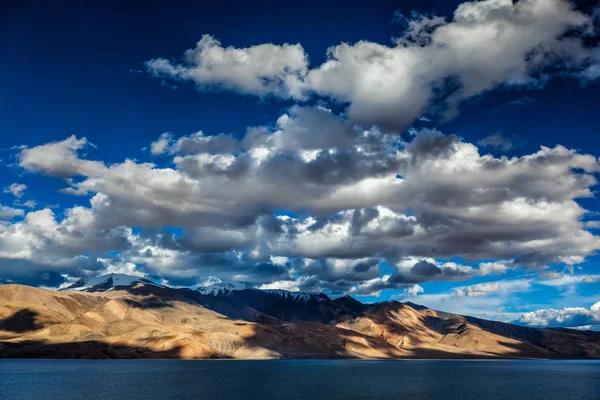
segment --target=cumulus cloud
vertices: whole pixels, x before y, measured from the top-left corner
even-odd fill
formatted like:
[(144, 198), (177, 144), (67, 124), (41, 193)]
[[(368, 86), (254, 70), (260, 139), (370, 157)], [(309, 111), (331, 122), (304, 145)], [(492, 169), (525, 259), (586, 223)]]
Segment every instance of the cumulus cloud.
[(423, 293), (425, 292), (423, 288), (420, 285), (416, 284), (407, 289), (406, 292), (407, 294), (411, 296), (416, 296), (421, 293)]
[(157, 77), (168, 77), (177, 80), (190, 80), (196, 83), (199, 87), (207, 89), (214, 88), (221, 88), (263, 96), (272, 94), (284, 97), (301, 97), (301, 79), (307, 73), (308, 58), (300, 44), (285, 44), (281, 45), (269, 44), (263, 44), (245, 48), (223, 47), (217, 39), (209, 35), (204, 35), (194, 48), (185, 52), (181, 62), (173, 62), (163, 58), (157, 58), (146, 62), (147, 69), (150, 74)]
[[(84, 238), (115, 234), (123, 240), (116, 248), (132, 248), (119, 256), (154, 273), (167, 274), (179, 282), (201, 274), (218, 275), (218, 267), (230, 278), (237, 277), (262, 284), (274, 280), (290, 280), (294, 271), (309, 279), (301, 284), (302, 289), (326, 288), (334, 292), (375, 292), (391, 288), (404, 288), (430, 280), (464, 280), (479, 275), (502, 274), (512, 268), (544, 269), (553, 264), (577, 264), (596, 251), (600, 243), (581, 220), (587, 213), (575, 199), (591, 196), (600, 166), (596, 158), (561, 146), (541, 148), (538, 152), (512, 158), (480, 154), (478, 147), (456, 136), (429, 129), (417, 131), (406, 141), (375, 128), (365, 129), (323, 107), (292, 107), (272, 125), (250, 128), (241, 139), (225, 134), (210, 136), (200, 132), (176, 138), (162, 134), (153, 151), (173, 158), (169, 169), (130, 160), (112, 164), (87, 160), (82, 152), (88, 140), (73, 138), (20, 150), (20, 165), (28, 171), (63, 177), (68, 186), (62, 192), (90, 196), (90, 206), (69, 209), (63, 221), (48, 210), (32, 216), (45, 216), (53, 230), (62, 234), (75, 215), (86, 215), (86, 225), (73, 231)], [(64, 239), (76, 244), (66, 257), (94, 253), (102, 240), (76, 241), (70, 236), (37, 232), (22, 242), (41, 240), (48, 254), (64, 251)], [(5, 241), (30, 228), (27, 220), (6, 228)], [(383, 280), (378, 266), (383, 259), (397, 266), (398, 271)], [(482, 262), (476, 267), (434, 261), (453, 257)], [(128, 228), (142, 226), (145, 232), (159, 232), (149, 236), (124, 234)], [(176, 237), (159, 231), (165, 227), (179, 227), (183, 232)], [(298, 216), (280, 215), (279, 210), (297, 211)], [(289, 260), (273, 264), (271, 257)], [(38, 262), (34, 256), (26, 257), (27, 262)]]
[(157, 140), (151, 143), (150, 151), (152, 155), (160, 155), (166, 152), (171, 144), (172, 139), (172, 135), (169, 133), (163, 133)]
[(316, 94), (349, 104), (348, 113), (352, 120), (368, 125), (375, 124), (388, 129), (402, 129), (428, 111), (450, 117), (457, 113), (462, 101), (500, 86), (541, 87), (555, 72), (551, 67), (561, 64), (561, 75), (572, 74), (584, 79), (596, 79), (599, 62), (598, 49), (586, 47), (582, 38), (593, 34), (593, 18), (578, 11), (566, 0), (488, 0), (461, 3), (450, 19), (413, 13), (406, 21), (407, 28), (392, 47), (363, 40), (353, 44), (345, 43), (328, 48), (328, 58), (322, 65), (309, 68), (308, 57), (300, 45), (285, 45), (264, 44), (243, 48), (223, 47), (219, 41), (208, 35), (203, 36), (195, 48), (186, 51), (181, 62), (177, 64), (161, 57), (145, 63), (152, 76), (194, 81), (201, 88), (220, 88), (263, 96), (268, 95), (299, 99)]
[(284, 290), (292, 292), (299, 292), (300, 288), (297, 281), (275, 281), (270, 283), (261, 285), (257, 289), (264, 290)]
[[(391, 288), (419, 292), (419, 284), (429, 281), (463, 281), (478, 276), (500, 275), (515, 267), (546, 271), (582, 263), (600, 247), (600, 240), (589, 229), (595, 225), (578, 199), (592, 196), (600, 166), (597, 158), (559, 145), (512, 157), (482, 154), (477, 145), (433, 129), (412, 130), (408, 138), (397, 133), (423, 114), (453, 116), (462, 101), (502, 85), (539, 87), (557, 71), (548, 71), (548, 65), (561, 65), (560, 75), (592, 73), (596, 54), (583, 43), (593, 28), (589, 18), (562, 0), (488, 0), (461, 4), (450, 19), (414, 14), (407, 22), (407, 31), (390, 46), (364, 41), (330, 47), (326, 62), (313, 68), (300, 44), (263, 44), (245, 48), (225, 47), (212, 36), (205, 36), (177, 62), (158, 57), (146, 64), (148, 72), (165, 80), (192, 81), (202, 89), (224, 89), (249, 94), (305, 100), (317, 95), (349, 107), (338, 115), (325, 106), (292, 106), (269, 125), (249, 127), (243, 135), (195, 133), (178, 137), (165, 132), (148, 146), (151, 154), (171, 161), (166, 168), (132, 158), (112, 163), (90, 159), (86, 153), (91, 145), (86, 138), (70, 137), (63, 140), (18, 149), (18, 165), (28, 172), (63, 178), (65, 194), (89, 196), (89, 205), (67, 208), (63, 216), (48, 209), (29, 212), (2, 206), (0, 213), (0, 271), (4, 279), (37, 279), (44, 273), (53, 281), (105, 271), (142, 272), (178, 285), (197, 283), (199, 276), (214, 276), (257, 284), (337, 293), (376, 294)], [(508, 149), (505, 138), (487, 137), (478, 144)], [(501, 285), (473, 288), (463, 299), (494, 289), (510, 290)], [(382, 262), (394, 269), (382, 276)], [(461, 258), (463, 263), (446, 261)]]
[(11, 223), (0, 223), (0, 277), (26, 280), (49, 274), (55, 274), (57, 278), (55, 282), (59, 284), (64, 280), (60, 276), (65, 273), (75, 276), (93, 274), (102, 271), (102, 264), (94, 255), (125, 250), (131, 247), (128, 238), (131, 234), (131, 229), (123, 227), (109, 230), (95, 228), (93, 210), (83, 207), (75, 207), (68, 210), (61, 222), (57, 221), (56, 216), (50, 209), (28, 212), (22, 221)]
[(24, 168), (30, 171), (60, 177), (68, 177), (84, 175), (88, 175), (99, 170), (101, 163), (82, 159), (78, 157), (78, 152), (82, 150), (89, 144), (86, 138), (77, 139), (74, 135), (62, 141), (48, 143), (43, 145), (31, 148), (24, 147), (19, 154), (19, 164)]
[(597, 302), (588, 309), (581, 307), (570, 307), (562, 309), (546, 309), (525, 313), (515, 322), (522, 325), (538, 327), (577, 327), (595, 325), (600, 325), (600, 302)]
[(24, 211), (22, 209), (18, 209), (10, 207), (0, 204), (0, 220), (10, 220), (14, 218), (15, 217), (22, 216), (24, 215)]
[(350, 289), (351, 293), (359, 295), (372, 295), (379, 296), (381, 292), (385, 290), (406, 288), (408, 293), (420, 293), (418, 283), (430, 281), (462, 281), (472, 279), (473, 277), (497, 274), (506, 272), (505, 268), (499, 269), (489, 268), (489, 263), (486, 268), (468, 266), (462, 265), (452, 262), (441, 263), (431, 259), (418, 260), (413, 258), (408, 258), (396, 264), (397, 270), (390, 274), (368, 280)]
[(127, 275), (134, 276), (146, 277), (146, 274), (140, 270), (138, 266), (134, 263), (121, 260), (116, 260), (108, 258), (97, 258), (97, 261), (105, 267), (102, 271), (98, 271), (98, 274), (102, 275), (107, 274), (123, 274)]
[(568, 68), (583, 68), (582, 63), (590, 56), (580, 40), (562, 37), (569, 29), (587, 30), (591, 24), (590, 18), (572, 9), (570, 3), (560, 0), (534, 0), (515, 2), (508, 0), (490, 0), (462, 3), (448, 22), (426, 16), (415, 16), (404, 36), (399, 38), (395, 48), (364, 41), (353, 44), (342, 44), (329, 49), (329, 60), (321, 66), (310, 71), (307, 79), (311, 88), (318, 93), (350, 102), (348, 112), (353, 119), (367, 124), (376, 123), (390, 128), (401, 129), (428, 110), (438, 110), (447, 116), (453, 116), (462, 100), (469, 98), (501, 85), (534, 87), (542, 84), (547, 77), (546, 68), (557, 60), (563, 61)]

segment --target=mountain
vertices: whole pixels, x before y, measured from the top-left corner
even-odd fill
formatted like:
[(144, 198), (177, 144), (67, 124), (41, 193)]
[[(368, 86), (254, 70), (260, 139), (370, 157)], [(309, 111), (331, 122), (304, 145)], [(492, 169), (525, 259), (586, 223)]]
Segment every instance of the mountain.
[(198, 286), (195, 290), (204, 295), (211, 295), (215, 296), (224, 295), (230, 295), (232, 292), (240, 290), (251, 289), (251, 286), (247, 284), (239, 282), (227, 282), (212, 278), (205, 282), (205, 284)]
[(101, 283), (90, 280), (65, 291), (53, 291), (18, 285), (0, 285), (0, 357), (115, 358), (235, 358), (239, 359), (292, 358), (600, 358), (600, 333), (565, 329), (536, 329), (435, 311), (415, 304), (392, 301), (375, 304), (363, 304), (348, 296), (332, 299), (322, 294), (298, 294), (282, 291), (266, 291), (244, 288), (206, 292), (190, 289), (175, 289), (136, 279), (128, 282), (112, 275), (112, 284), (102, 277)]
[(297, 302), (314, 302), (312, 301), (321, 302), (325, 302), (330, 300), (328, 296), (323, 293), (301, 292), (292, 292), (284, 290), (274, 290), (268, 289), (263, 291), (263, 292), (271, 294), (283, 300), (287, 300)]
[[(210, 278), (203, 284), (193, 289), (173, 289), (158, 285), (147, 279), (135, 276), (120, 274), (109, 274), (94, 278), (83, 278), (60, 291), (99, 292), (106, 292), (118, 289), (126, 289), (133, 293), (140, 293), (134, 289), (141, 284), (147, 286), (146, 291), (155, 286), (167, 290), (173, 290), (170, 295), (176, 294), (210, 309), (232, 318), (256, 321), (267, 318), (275, 318), (287, 322), (306, 321), (328, 323), (342, 315), (356, 315), (365, 308), (361, 303), (348, 296), (335, 300), (322, 293), (291, 292), (283, 290), (260, 290), (253, 288), (248, 284), (239, 282), (228, 282)], [(154, 294), (158, 297), (169, 296), (163, 291)]]
[(82, 278), (71, 285), (60, 290), (67, 291), (102, 292), (112, 290), (117, 287), (122, 286), (130, 286), (139, 283), (157, 285), (150, 280), (141, 277), (122, 274), (108, 274), (99, 277), (91, 278)]
[[(214, 278), (210, 278), (202, 285), (199, 286), (194, 289), (203, 295), (222, 296), (230, 296), (235, 294), (233, 292), (245, 290), (259, 290), (254, 288), (248, 284), (240, 282), (227, 282)], [(281, 299), (287, 299), (302, 302), (310, 301), (313, 299), (330, 300), (325, 294), (321, 293), (293, 292), (282, 290), (265, 289), (267, 290), (261, 290), (264, 293), (269, 293)]]
[(283, 290), (261, 290), (250, 288), (238, 288), (234, 290), (222, 291), (198, 291), (182, 292), (188, 299), (231, 318), (240, 319), (256, 322), (273, 319), (289, 322), (307, 321), (311, 322), (328, 323), (346, 315), (356, 315), (365, 309), (363, 304), (349, 297), (340, 298), (333, 300), (323, 293), (290, 292)]

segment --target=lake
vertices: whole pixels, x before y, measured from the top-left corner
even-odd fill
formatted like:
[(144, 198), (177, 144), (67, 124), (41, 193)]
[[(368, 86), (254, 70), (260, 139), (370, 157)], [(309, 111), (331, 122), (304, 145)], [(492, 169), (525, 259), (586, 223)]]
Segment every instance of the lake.
[(88, 400), (217, 399), (261, 398), (270, 399), (406, 399), (415, 400), (434, 399), (513, 400), (518, 399), (539, 400), (600, 399), (600, 361), (433, 361), (425, 360), (403, 361), (302, 360), (236, 361), (131, 360), (0, 360), (0, 400), (35, 399), (53, 400), (84, 399)]

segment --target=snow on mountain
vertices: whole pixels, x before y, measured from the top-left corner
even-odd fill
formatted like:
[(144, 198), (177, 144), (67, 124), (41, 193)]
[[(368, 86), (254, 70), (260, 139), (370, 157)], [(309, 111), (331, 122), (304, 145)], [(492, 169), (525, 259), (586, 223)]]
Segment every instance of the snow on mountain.
[(292, 292), (284, 290), (280, 290), (268, 289), (263, 292), (271, 293), (276, 295), (283, 299), (296, 301), (297, 302), (307, 302), (313, 300), (320, 302), (326, 301), (330, 300), (328, 296), (323, 293), (299, 292)]
[(248, 284), (239, 282), (230, 282), (222, 281), (218, 278), (210, 277), (201, 285), (194, 289), (204, 295), (223, 296), (229, 296), (235, 291), (239, 291), (249, 289), (255, 290), (275, 295), (283, 300), (290, 300), (298, 302), (307, 302), (312, 300), (321, 301), (328, 301), (329, 299), (325, 294), (321, 293), (293, 292), (277, 289), (270, 289), (262, 290), (254, 288)]
[[(68, 291), (77, 291), (96, 292), (109, 291), (119, 286), (131, 286), (137, 283), (152, 284), (150, 285), (161, 286), (145, 278), (141, 277), (122, 274), (109, 274), (91, 278), (82, 278), (73, 284), (61, 290)], [(230, 296), (235, 291), (240, 291), (248, 289), (259, 290), (246, 283), (238, 282), (227, 282), (214, 277), (210, 277), (199, 286), (192, 288), (201, 294), (209, 296)], [(305, 302), (314, 301), (321, 302), (330, 300), (324, 293), (294, 292), (278, 289), (268, 289), (259, 291), (274, 295), (283, 300), (299, 302)]]
[(78, 281), (62, 290), (71, 291), (108, 291), (113, 289), (118, 286), (130, 286), (136, 283), (152, 284), (153, 285), (160, 286), (147, 279), (137, 276), (133, 276), (122, 274), (113, 274), (115, 273), (91, 278), (88, 277), (79, 279)]
[(204, 295), (227, 295), (231, 294), (231, 292), (240, 290), (251, 289), (251, 286), (247, 284), (239, 282), (228, 282), (222, 281), (218, 279), (213, 278), (209, 278), (206, 282), (196, 288), (195, 290)]

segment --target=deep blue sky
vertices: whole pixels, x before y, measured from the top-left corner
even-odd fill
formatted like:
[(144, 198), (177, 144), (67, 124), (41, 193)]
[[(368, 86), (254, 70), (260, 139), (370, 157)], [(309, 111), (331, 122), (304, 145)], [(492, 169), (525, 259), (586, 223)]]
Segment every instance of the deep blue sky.
[[(228, 132), (241, 139), (248, 126), (270, 125), (295, 102), (271, 97), (263, 98), (220, 90), (202, 91), (189, 82), (177, 82), (174, 90), (146, 73), (144, 63), (154, 58), (178, 59), (206, 33), (216, 37), (226, 46), (243, 48), (264, 43), (300, 43), (309, 57), (311, 68), (325, 62), (327, 49), (343, 42), (371, 41), (390, 46), (406, 26), (397, 19), (398, 14), (409, 15), (413, 11), (450, 17), (460, 1), (419, 1), (281, 2), (270, 1), (248, 2), (209, 1), (203, 2), (4, 2), (0, 9), (0, 139), (2, 167), (0, 188), (15, 182), (27, 184), (27, 198), (38, 201), (38, 208), (59, 203), (56, 214), (74, 205), (89, 205), (89, 197), (68, 196), (57, 191), (64, 186), (63, 180), (26, 172), (18, 166), (16, 146), (36, 146), (74, 135), (87, 138), (94, 146), (85, 149), (87, 159), (101, 160), (108, 164), (121, 162), (127, 158), (171, 166), (169, 159), (153, 159), (146, 148), (164, 132), (171, 132), (175, 138), (201, 130), (209, 136)], [(600, 155), (598, 112), (600, 108), (600, 88), (597, 83), (556, 77), (541, 88), (498, 88), (462, 103), (459, 116), (447, 121), (434, 118), (431, 123), (415, 122), (414, 127), (434, 127), (447, 134), (456, 134), (472, 144), (497, 132), (512, 139), (519, 147), (505, 151), (485, 148), (497, 157), (530, 154), (545, 146), (563, 145), (587, 154)], [(511, 313), (550, 306), (559, 307), (580, 305), (588, 308), (598, 291), (598, 283), (576, 289), (582, 301), (551, 300), (566, 295), (550, 287), (538, 287), (534, 293), (514, 294), (506, 306)], [(426, 294), (442, 293), (466, 282), (422, 283)], [(592, 256), (585, 265), (585, 273), (600, 273), (596, 258)], [(591, 212), (600, 212), (596, 199), (578, 200)], [(0, 204), (9, 205), (15, 200), (10, 193), (0, 193)], [(509, 272), (508, 277), (522, 277), (529, 272)], [(396, 292), (386, 292), (382, 298), (368, 297), (367, 301), (391, 297)], [(467, 284), (494, 280), (482, 276)], [(518, 305), (521, 299), (534, 305), (528, 308)], [(333, 110), (343, 110), (343, 106), (332, 104)]]
[[(259, 101), (253, 97), (221, 92), (199, 95), (192, 85), (183, 85), (177, 90), (171, 90), (145, 75), (132, 72), (143, 69), (144, 62), (156, 56), (178, 58), (183, 50), (192, 47), (202, 34), (208, 33), (218, 38), (226, 45), (244, 47), (262, 43), (302, 43), (314, 66), (324, 61), (327, 48), (338, 43), (366, 40), (387, 44), (400, 32), (402, 25), (394, 22), (394, 13), (398, 10), (406, 15), (412, 10), (449, 16), (459, 2), (412, 1), (350, 2), (343, 7), (329, 1), (320, 6), (286, 2), (197, 2), (108, 4), (82, 1), (69, 3), (8, 2), (2, 12), (2, 49), (3, 55), (0, 106), (4, 146), (10, 146), (61, 139), (70, 134), (84, 135), (97, 146), (109, 145), (114, 137), (125, 138), (129, 147), (113, 148), (108, 160), (117, 161), (131, 155), (130, 148), (147, 146), (148, 140), (168, 131), (181, 135), (201, 129), (210, 135), (224, 132), (241, 134), (247, 126), (268, 123), (291, 103), (274, 99)], [(559, 143), (591, 152), (597, 151), (598, 141), (593, 138), (597, 125), (592, 115), (600, 105), (596, 85), (580, 86), (571, 81), (552, 81), (543, 91), (514, 90), (489, 93), (465, 105), (459, 117), (439, 127), (471, 140), (498, 131), (527, 138), (526, 150)], [(519, 107), (508, 104), (525, 96), (535, 100), (533, 104)]]

